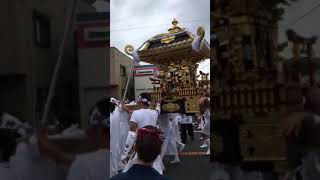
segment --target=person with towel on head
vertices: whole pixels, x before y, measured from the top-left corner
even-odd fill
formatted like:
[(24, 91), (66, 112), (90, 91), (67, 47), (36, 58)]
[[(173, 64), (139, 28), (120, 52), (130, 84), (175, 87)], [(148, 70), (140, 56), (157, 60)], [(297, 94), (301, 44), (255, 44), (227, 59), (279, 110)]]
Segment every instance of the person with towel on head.
[(114, 98), (111, 98), (111, 102), (115, 105), (115, 109), (114, 110), (110, 115), (110, 129), (111, 137), (110, 141), (111, 147), (110, 146), (111, 158), (111, 162), (110, 177), (114, 176), (120, 172), (125, 168), (125, 164), (121, 161), (121, 155), (123, 154), (125, 147), (126, 140), (129, 130), (129, 117), (126, 111), (122, 110), (121, 106), (119, 101)]
[[(123, 154), (121, 157), (121, 159), (126, 165), (124, 172), (128, 171), (129, 168), (136, 162), (137, 158), (137, 157), (132, 149), (132, 147), (136, 139), (136, 134), (137, 136), (136, 130), (140, 128), (142, 128), (146, 126), (152, 126), (156, 127), (157, 125), (158, 117), (160, 114), (160, 103), (157, 103), (156, 110), (149, 109), (150, 102), (150, 98), (148, 94), (146, 93), (142, 93), (138, 98), (137, 103), (140, 109), (136, 110), (131, 110), (122, 103), (122, 108), (130, 114), (131, 114), (130, 123), (130, 128), (126, 142), (126, 146)], [(161, 174), (163, 173), (163, 166), (162, 161), (160, 155), (159, 155), (156, 161), (153, 163), (153, 167)]]
[(135, 163), (125, 172), (117, 175), (111, 178), (111, 180), (168, 180), (170, 179), (162, 175), (158, 172), (152, 167), (154, 163), (159, 156), (161, 149), (162, 143), (164, 139), (163, 134), (160, 130), (153, 126), (146, 126), (137, 130), (137, 136), (136, 140), (134, 144), (134, 148), (137, 153), (137, 158)]

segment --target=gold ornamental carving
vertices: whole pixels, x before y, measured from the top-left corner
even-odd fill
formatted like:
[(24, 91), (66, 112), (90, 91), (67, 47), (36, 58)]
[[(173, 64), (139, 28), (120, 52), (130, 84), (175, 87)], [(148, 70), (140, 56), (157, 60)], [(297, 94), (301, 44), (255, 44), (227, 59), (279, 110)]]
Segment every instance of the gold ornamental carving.
[(162, 109), (165, 111), (170, 112), (175, 112), (179, 110), (180, 108), (178, 104), (171, 103), (167, 103), (167, 104), (162, 105)]
[(155, 77), (151, 79), (153, 86), (153, 92), (151, 92), (151, 100), (164, 99), (161, 106), (164, 113), (177, 112), (181, 110), (182, 105), (175, 102), (178, 100), (183, 102), (183, 108), (189, 113), (198, 113), (199, 109), (197, 101), (197, 97), (202, 96), (205, 88), (209, 88), (208, 83), (209, 83), (208, 79), (202, 79), (201, 83), (198, 83), (197, 78), (197, 63), (199, 63), (210, 56), (210, 48), (208, 43), (204, 43), (200, 52), (192, 51), (191, 50), (196, 36), (198, 40), (205, 41), (204, 37), (205, 32), (203, 27), (198, 27), (196, 35), (190, 32), (186, 29), (178, 25), (178, 20), (172, 19), (172, 24), (166, 33), (157, 34), (149, 39), (136, 50), (132, 45), (127, 45), (124, 49), (126, 54), (131, 56), (138, 55), (141, 61), (156, 65), (159, 68)]
[(175, 36), (168, 36), (170, 37), (166, 37), (161, 39), (161, 43), (167, 43), (165, 44), (172, 42), (175, 38)]
[(182, 28), (178, 26), (178, 21), (175, 19), (173, 19), (172, 24), (173, 26), (169, 29), (167, 30), (172, 34), (182, 31)]
[(197, 35), (203, 38), (205, 36), (205, 32), (204, 28), (200, 26), (201, 27), (198, 27), (197, 31)]
[(131, 45), (126, 45), (124, 49), (126, 54), (132, 56), (133, 50), (134, 52), (134, 47)]

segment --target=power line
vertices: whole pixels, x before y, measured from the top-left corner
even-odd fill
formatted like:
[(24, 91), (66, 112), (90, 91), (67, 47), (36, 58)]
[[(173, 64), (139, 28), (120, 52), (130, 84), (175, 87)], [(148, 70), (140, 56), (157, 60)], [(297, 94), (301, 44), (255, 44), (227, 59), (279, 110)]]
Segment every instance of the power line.
[[(156, 25), (148, 26), (144, 26), (129, 28), (122, 29), (110, 30), (111, 32), (118, 31), (125, 31), (139, 29), (150, 28), (162, 26), (167, 26), (171, 24), (168, 23), (166, 24)], [(202, 21), (209, 20), (207, 19), (197, 19), (197, 20), (181, 21), (183, 23), (197, 22)]]
[[(144, 26), (129, 28), (123, 29), (109, 30), (112, 31), (122, 31), (127, 30), (125, 31), (129, 30), (142, 29), (146, 28), (150, 28), (162, 26), (167, 26), (171, 24), (168, 23), (166, 24), (156, 25), (148, 26)], [(199, 19), (199, 20), (182, 21), (183, 23), (187, 23), (200, 21), (204, 21), (204, 19), (202, 20)]]
[(314, 11), (320, 7), (320, 3), (318, 4), (312, 8), (307, 12), (295, 20), (290, 23), (289, 23), (283, 27), (286, 28), (290, 26), (294, 25), (299, 22), (299, 21), (303, 19), (307, 16), (309, 15)]

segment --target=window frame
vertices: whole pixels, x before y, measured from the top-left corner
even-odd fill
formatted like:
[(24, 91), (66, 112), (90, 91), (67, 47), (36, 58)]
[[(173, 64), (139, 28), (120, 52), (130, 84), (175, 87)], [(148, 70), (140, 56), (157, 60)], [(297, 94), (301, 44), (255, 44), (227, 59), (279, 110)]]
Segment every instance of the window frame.
[(127, 71), (126, 73), (127, 69), (126, 71), (126, 66), (122, 65), (120, 65), (120, 76), (125, 77), (127, 76)]

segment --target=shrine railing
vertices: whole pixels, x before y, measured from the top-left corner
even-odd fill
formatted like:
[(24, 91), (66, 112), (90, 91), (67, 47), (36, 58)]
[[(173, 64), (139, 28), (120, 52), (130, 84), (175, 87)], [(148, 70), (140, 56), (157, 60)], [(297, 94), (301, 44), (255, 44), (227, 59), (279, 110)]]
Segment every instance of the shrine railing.
[(195, 97), (203, 95), (205, 91), (205, 89), (199, 88), (184, 88), (186, 89), (181, 89), (177, 92), (152, 92), (151, 94), (151, 98), (154, 99), (159, 99), (166, 96), (170, 95), (171, 96), (182, 98), (191, 97)]
[(301, 92), (299, 88), (293, 87), (285, 87), (275, 86), (268, 88), (251, 87), (243, 88), (237, 88), (223, 89), (213, 96), (213, 108), (214, 112), (226, 112), (224, 113), (233, 112), (251, 112), (255, 113), (266, 112), (270, 112), (278, 110), (282, 105), (298, 104), (302, 102)]

